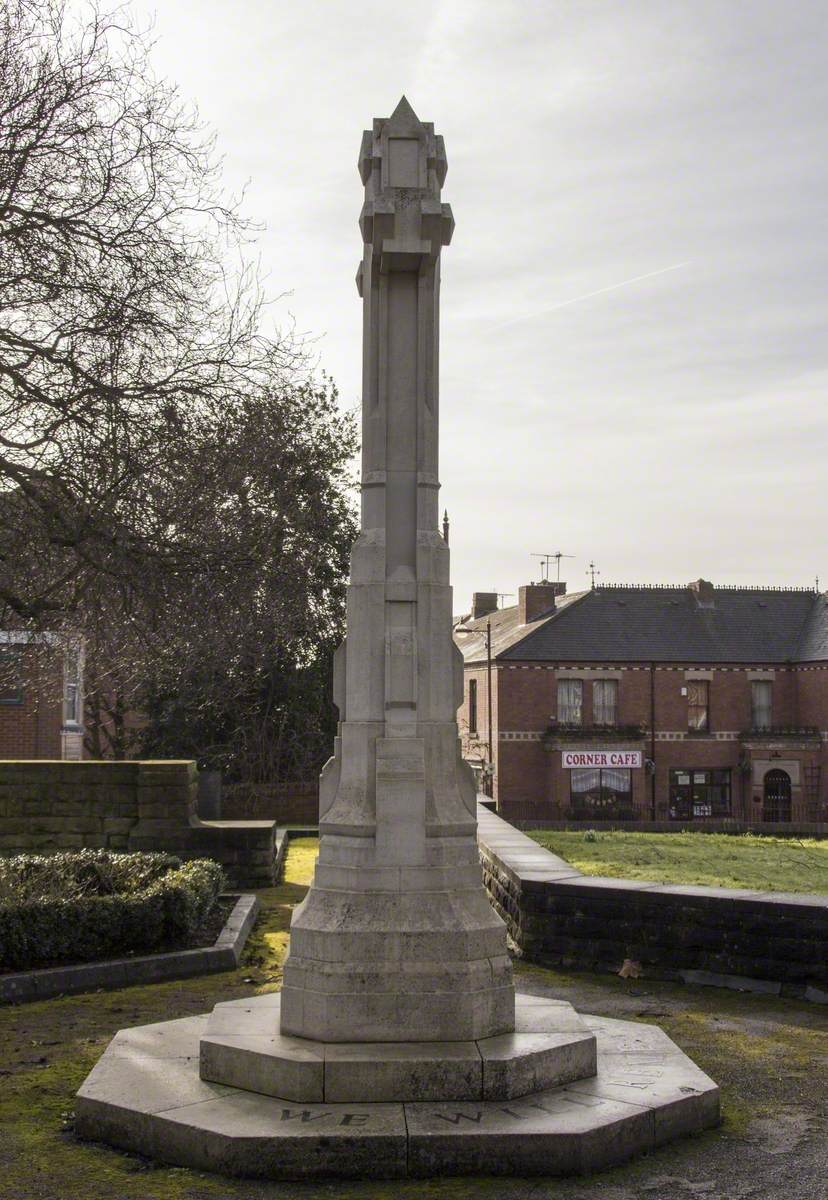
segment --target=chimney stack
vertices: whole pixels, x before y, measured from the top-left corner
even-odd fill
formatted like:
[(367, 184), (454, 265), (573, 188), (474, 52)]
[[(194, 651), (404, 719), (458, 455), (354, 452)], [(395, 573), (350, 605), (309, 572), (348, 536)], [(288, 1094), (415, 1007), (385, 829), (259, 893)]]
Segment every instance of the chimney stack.
[(521, 586), (519, 590), (519, 621), (521, 625), (529, 623), (554, 610), (556, 597), (566, 594), (566, 583), (561, 581), (543, 581), (538, 583)]
[(712, 583), (703, 579), (699, 579), (688, 584), (689, 589), (693, 595), (699, 608), (707, 609), (711, 609), (715, 607), (715, 590)]
[(475, 620), (481, 617), (486, 616), (498, 610), (498, 594), (486, 592), (474, 592), (472, 599), (471, 619)]

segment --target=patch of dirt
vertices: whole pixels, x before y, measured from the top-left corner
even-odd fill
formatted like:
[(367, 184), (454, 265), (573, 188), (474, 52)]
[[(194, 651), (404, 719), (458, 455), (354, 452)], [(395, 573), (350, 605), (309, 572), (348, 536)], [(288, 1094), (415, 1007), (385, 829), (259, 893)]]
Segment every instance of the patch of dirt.
[(767, 1154), (778, 1155), (796, 1151), (811, 1134), (818, 1119), (813, 1112), (801, 1107), (787, 1106), (770, 1116), (757, 1118), (750, 1122), (746, 1134), (746, 1139)]

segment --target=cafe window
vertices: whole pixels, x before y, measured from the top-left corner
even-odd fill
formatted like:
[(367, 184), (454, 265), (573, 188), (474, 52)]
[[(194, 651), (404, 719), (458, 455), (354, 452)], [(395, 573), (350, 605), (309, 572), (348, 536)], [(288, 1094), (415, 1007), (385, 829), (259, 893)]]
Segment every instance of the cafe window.
[(731, 773), (729, 769), (717, 769), (695, 770), (670, 770), (669, 781), (670, 788), (669, 809), (670, 820), (688, 820), (731, 816)]
[(617, 680), (596, 680), (593, 684), (593, 720), (595, 725), (612, 726), (617, 725), (617, 708), (618, 686)]
[(703, 732), (709, 731), (709, 682), (705, 680), (689, 681), (687, 686), (688, 708), (688, 729)]
[(583, 684), (581, 680), (569, 679), (560, 679), (557, 685), (557, 702), (558, 722), (563, 725), (582, 725), (583, 697)]
[(752, 692), (752, 730), (768, 730), (772, 728), (772, 683), (768, 681), (754, 681), (751, 686)]
[(477, 680), (470, 678), (469, 683), (468, 714), (469, 734), (476, 734), (478, 717), (477, 710)]
[(631, 770), (627, 769), (575, 769), (570, 772), (570, 795), (572, 816), (576, 819), (633, 819)]

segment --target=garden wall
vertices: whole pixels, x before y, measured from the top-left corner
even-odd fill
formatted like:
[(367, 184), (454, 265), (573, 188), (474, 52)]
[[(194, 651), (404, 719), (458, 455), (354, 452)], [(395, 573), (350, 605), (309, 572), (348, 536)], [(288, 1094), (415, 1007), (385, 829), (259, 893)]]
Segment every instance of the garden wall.
[(225, 784), (222, 790), (221, 812), (223, 817), (237, 820), (264, 819), (276, 821), (279, 826), (293, 825), (312, 826), (319, 822), (319, 799), (318, 778), (306, 783), (290, 783), (275, 785), (251, 784)]
[(494, 906), (506, 922), (517, 951), (531, 961), (567, 968), (618, 971), (626, 959), (639, 964), (642, 976), (742, 987), (828, 1002), (828, 897), (675, 885), (586, 876), (487, 809), (478, 808), (480, 850), (485, 884)]
[(2, 854), (99, 847), (122, 851), (161, 850), (176, 853), (184, 858), (209, 857), (221, 862), (234, 887), (264, 886), (271, 883), (275, 851), (275, 823), (271, 821), (201, 821), (197, 814), (197, 770), (194, 761), (77, 761), (37, 760), (33, 761), (0, 761), (0, 850)]

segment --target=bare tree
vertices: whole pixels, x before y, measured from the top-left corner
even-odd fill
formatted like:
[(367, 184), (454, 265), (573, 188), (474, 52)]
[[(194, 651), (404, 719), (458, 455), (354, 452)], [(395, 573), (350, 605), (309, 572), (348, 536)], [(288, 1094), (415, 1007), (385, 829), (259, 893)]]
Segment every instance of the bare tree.
[[(297, 362), (296, 346), (262, 337), (259, 327), (260, 297), (251, 274), (241, 266), (234, 279), (227, 274), (228, 250), (241, 245), (247, 230), (235, 207), (222, 199), (213, 143), (170, 85), (154, 80), (148, 61), (148, 39), (120, 9), (74, 21), (64, 0), (8, 0), (0, 15), (0, 496), (0, 601), (19, 617), (37, 620), (74, 610), (92, 580), (103, 571), (127, 586), (143, 573), (186, 570), (187, 550), (146, 504), (146, 464), (154, 446), (179, 436), (201, 405), (229, 401)], [(20, 572), (20, 550), (35, 539), (42, 552)]]
[(348, 488), (355, 425), (339, 413), (332, 385), (315, 380), (301, 344), (262, 334), (262, 298), (243, 249), (251, 230), (223, 193), (212, 139), (172, 86), (152, 77), (149, 40), (122, 9), (76, 17), (65, 0), (8, 0), (0, 12), (0, 623), (83, 635), (86, 648), (90, 748), (95, 754), (183, 753), (254, 776), (301, 774), (323, 757), (333, 715), (327, 697), (328, 659), (342, 627), (342, 583), (354, 530)]

